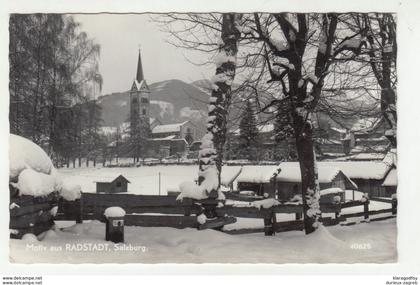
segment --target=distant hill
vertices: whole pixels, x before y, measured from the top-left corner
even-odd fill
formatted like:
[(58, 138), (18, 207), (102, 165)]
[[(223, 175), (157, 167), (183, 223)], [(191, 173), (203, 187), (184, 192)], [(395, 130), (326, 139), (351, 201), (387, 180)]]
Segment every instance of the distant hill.
[[(207, 113), (207, 107), (209, 95), (200, 88), (193, 84), (189, 84), (179, 80), (167, 80), (150, 84), (151, 94), (151, 117), (157, 118), (163, 123), (169, 123), (178, 122), (186, 120), (190, 120), (193, 122), (204, 126)], [(102, 108), (102, 117), (104, 126), (116, 126), (128, 120), (130, 108), (129, 103), (129, 91), (114, 93), (102, 96), (98, 98), (99, 104)]]
[[(189, 120), (198, 127), (205, 129), (209, 98), (211, 91), (211, 81), (205, 79), (187, 83), (180, 80), (168, 80), (154, 83), (149, 85), (151, 92), (151, 117), (156, 118), (165, 124), (185, 121)], [(129, 91), (114, 93), (102, 96), (98, 100), (102, 109), (103, 126), (116, 126), (128, 120), (129, 116)], [(340, 127), (349, 128), (360, 118), (356, 115), (345, 118), (339, 117), (337, 122), (334, 118), (334, 114), (329, 113), (326, 109), (320, 108), (318, 115), (319, 124), (328, 127)], [(372, 103), (365, 99), (357, 99), (349, 101), (344, 94), (343, 98), (339, 98), (335, 104), (344, 108), (354, 111), (366, 109), (370, 109), (372, 114), (379, 110), (374, 106), (372, 109)], [(229, 128), (236, 129), (238, 127), (240, 116), (244, 109), (245, 101), (236, 96), (229, 111)], [(258, 118), (261, 123), (266, 123), (272, 119), (272, 115), (268, 114), (259, 114)], [(269, 98), (270, 96), (261, 91), (260, 96)]]

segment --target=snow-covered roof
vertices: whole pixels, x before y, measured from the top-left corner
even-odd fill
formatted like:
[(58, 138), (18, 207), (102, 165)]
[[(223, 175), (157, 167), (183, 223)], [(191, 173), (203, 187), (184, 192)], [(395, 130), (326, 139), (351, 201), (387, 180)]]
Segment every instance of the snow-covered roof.
[(383, 186), (397, 186), (398, 181), (397, 174), (397, 170), (394, 168), (390, 170), (390, 171), (386, 177), (382, 185)]
[(356, 132), (364, 132), (369, 131), (375, 128), (381, 122), (382, 118), (380, 117), (372, 117), (368, 118), (363, 118), (356, 121), (351, 128), (351, 131)]
[[(274, 131), (274, 124), (268, 123), (269, 124), (259, 125), (257, 126), (258, 132), (261, 133), (269, 133)], [(236, 135), (240, 135), (240, 130), (239, 128), (231, 132), (232, 134)]]
[(118, 179), (122, 179), (127, 181), (129, 183), (131, 182), (127, 179), (121, 174), (119, 174), (119, 175), (115, 177), (115, 175), (113, 176), (104, 176), (96, 179), (94, 182), (106, 183), (110, 183)]
[(221, 184), (224, 186), (229, 187), (232, 182), (239, 176), (242, 170), (242, 167), (240, 166), (231, 166), (229, 167), (223, 167), (221, 173)]
[(261, 133), (268, 133), (273, 131), (274, 129), (274, 124), (266, 124), (258, 126), (257, 127), (258, 131)]
[(394, 147), (393, 149), (390, 149), (385, 156), (382, 161), (387, 164), (392, 165), (397, 165), (397, 151)]
[(99, 132), (104, 135), (111, 135), (116, 133), (117, 131), (117, 127), (109, 126), (104, 126), (99, 128)]
[(278, 166), (255, 165), (254, 165), (250, 166), (243, 166), (240, 174), (237, 179), (237, 182), (260, 183), (268, 183), (273, 176), (273, 174), (277, 172)]
[(159, 125), (154, 128), (153, 127), (152, 133), (155, 134), (162, 133), (179, 132), (181, 128), (184, 124), (188, 123), (190, 121), (183, 121), (185, 122), (173, 124)]
[(320, 144), (325, 144), (323, 145), (329, 144), (338, 145), (342, 145), (342, 142), (338, 140), (322, 138), (316, 138), (313, 140)]
[(345, 174), (351, 179), (374, 179), (379, 180), (383, 179), (388, 172), (391, 167), (392, 166), (381, 161), (323, 161), (317, 163), (321, 167), (325, 166), (336, 167), (342, 170), (344, 174)]
[(383, 153), (359, 153), (357, 154), (351, 155), (351, 156), (347, 158), (350, 160), (383, 160), (385, 156)]
[(354, 154), (357, 153), (376, 152), (386, 152), (389, 147), (389, 143), (385, 144), (381, 143), (380, 144), (372, 145), (371, 146), (359, 145), (356, 146), (351, 149), (350, 153)]
[(156, 141), (161, 141), (168, 140), (172, 140), (176, 138), (176, 135), (172, 135), (162, 138), (155, 138), (149, 140)]
[(330, 127), (330, 129), (339, 133), (345, 134), (346, 132), (347, 134), (347, 130), (345, 129), (343, 129), (335, 127)]
[[(301, 174), (300, 167), (298, 162), (282, 162), (279, 166), (281, 170), (277, 177), (277, 181), (288, 182), (301, 182)], [(328, 183), (332, 182), (337, 175), (342, 172), (339, 167), (333, 166), (323, 166), (318, 163), (318, 179), (320, 183)]]
[(332, 194), (336, 194), (343, 193), (344, 191), (343, 189), (336, 187), (332, 188), (329, 188), (320, 190), (320, 195), (322, 196)]

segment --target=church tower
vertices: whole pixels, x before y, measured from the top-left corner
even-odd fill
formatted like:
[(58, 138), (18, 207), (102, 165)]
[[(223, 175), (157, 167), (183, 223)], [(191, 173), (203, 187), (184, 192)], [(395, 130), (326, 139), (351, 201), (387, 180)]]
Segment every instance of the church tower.
[(150, 90), (144, 78), (141, 57), (141, 53), (139, 49), (137, 69), (136, 77), (134, 80), (130, 90), (130, 134), (132, 138), (140, 139), (145, 139), (149, 137), (150, 131), (150, 127), (149, 123), (150, 117)]

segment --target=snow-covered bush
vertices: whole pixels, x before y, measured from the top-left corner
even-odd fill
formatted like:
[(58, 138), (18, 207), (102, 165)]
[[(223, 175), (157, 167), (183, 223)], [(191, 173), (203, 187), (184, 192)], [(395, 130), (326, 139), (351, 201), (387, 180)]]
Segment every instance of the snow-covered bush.
[(199, 214), (201, 215), (197, 216), (197, 222), (200, 224), (205, 224), (207, 220), (207, 218), (205, 214)]
[(28, 242), (26, 243), (31, 243), (38, 242), (38, 240), (36, 236), (35, 235), (31, 233), (26, 233), (28, 234), (23, 235), (22, 240)]
[(302, 203), (302, 195), (298, 194), (294, 195), (290, 200), (292, 202), (297, 202)]
[(46, 196), (55, 191), (60, 191), (60, 185), (59, 181), (55, 175), (51, 175), (45, 174), (41, 172), (38, 172), (30, 168), (22, 170), (18, 177), (18, 182), (13, 184), (19, 191), (19, 195), (29, 195), (37, 197), (38, 196)]
[(54, 168), (53, 164), (51, 160), (42, 148), (37, 145), (31, 141), (25, 138), (16, 135), (10, 134), (9, 139), (9, 176), (10, 180), (15, 181), (21, 172), (25, 169), (31, 168), (37, 172), (40, 172), (46, 174), (51, 174)]
[(368, 193), (364, 193), (362, 196), (362, 199), (361, 197), (360, 202), (364, 202), (363, 203), (369, 200), (369, 196)]
[(9, 152), (9, 179), (13, 187), (17, 188), (19, 192), (19, 195), (46, 196), (55, 191), (60, 191), (63, 185), (51, 160), (42, 148), (31, 141), (25, 138), (16, 135), (10, 134), (9, 139), (9, 143), (10, 147)]
[(55, 217), (57, 214), (58, 210), (58, 206), (54, 206), (50, 211), (50, 214)]
[(337, 195), (333, 197), (333, 201), (336, 203), (340, 203), (341, 201), (341, 196)]
[(266, 199), (258, 201), (254, 201), (253, 204), (256, 208), (260, 209), (261, 207), (266, 209), (280, 204), (281, 203), (277, 200), (272, 198), (268, 199)]
[(64, 179), (62, 182), (60, 192), (60, 196), (64, 199), (68, 201), (73, 201), (81, 198), (81, 187), (80, 185), (75, 183), (69, 179)]
[[(191, 181), (187, 181), (183, 182), (179, 185), (180, 193), (177, 198), (177, 200), (181, 200), (184, 198), (189, 198), (199, 200), (208, 198), (209, 189), (217, 189), (218, 181), (218, 175), (216, 167), (210, 167), (205, 170), (200, 172), (200, 175), (204, 175), (206, 177), (201, 185), (198, 185)], [(219, 187), (218, 196), (218, 200), (225, 200), (225, 196)]]
[(177, 200), (181, 200), (184, 198), (190, 198), (199, 200), (207, 198), (207, 196), (205, 190), (201, 188), (198, 185), (191, 181), (184, 181), (186, 182), (182, 182), (179, 186), (179, 190), (182, 192), (178, 195)]

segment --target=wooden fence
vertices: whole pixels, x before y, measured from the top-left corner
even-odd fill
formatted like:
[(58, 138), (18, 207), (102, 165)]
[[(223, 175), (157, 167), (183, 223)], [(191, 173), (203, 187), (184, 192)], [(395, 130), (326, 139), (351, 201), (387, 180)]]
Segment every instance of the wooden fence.
[(184, 199), (181, 201), (177, 201), (175, 196), (162, 196), (123, 194), (112, 194), (82, 193), (81, 199), (71, 202), (60, 199), (59, 206), (59, 211), (56, 217), (57, 220), (75, 220), (78, 222), (95, 219), (101, 221), (105, 221), (103, 214), (106, 208), (113, 206), (117, 206), (122, 208), (126, 211), (125, 222), (126, 225), (164, 227), (164, 226), (177, 228), (198, 227), (197, 218), (190, 215), (197, 215), (202, 212), (202, 208), (191, 199)]
[(59, 197), (57, 192), (54, 192), (46, 196), (37, 197), (26, 195), (19, 196), (14, 194), (10, 198), (10, 204), (9, 209), (10, 217), (9, 226), (11, 238), (21, 238), (24, 234), (29, 233), (37, 235), (50, 229), (54, 224), (54, 208), (58, 206)]
[[(60, 200), (59, 205), (59, 211), (56, 219), (78, 221), (95, 219), (105, 221), (103, 214), (106, 208), (113, 206), (120, 206), (126, 211), (125, 224), (131, 226), (158, 227), (191, 228), (203, 229), (210, 228), (216, 228), (221, 230), (224, 225), (236, 222), (236, 218), (252, 218), (264, 220), (264, 227), (223, 231), (233, 234), (239, 234), (257, 232), (263, 232), (267, 235), (271, 235), (277, 232), (296, 230), (303, 230), (302, 209), (302, 204), (284, 203), (268, 208), (258, 208), (253, 206), (252, 202), (262, 198), (234, 196), (228, 193), (227, 198), (251, 203), (247, 205), (229, 205), (219, 206), (213, 201), (215, 212), (218, 218), (210, 223), (199, 224), (196, 216), (206, 211), (204, 205), (210, 201), (186, 199), (180, 201), (176, 200), (176, 196), (165, 196), (122, 194), (111, 194), (83, 193), (80, 200), (71, 202)], [(369, 200), (365, 201), (351, 201), (333, 204), (320, 204), (321, 212), (325, 214), (333, 213), (335, 217), (322, 217), (322, 222), (326, 227), (339, 224), (346, 225), (354, 224), (356, 222), (349, 222), (345, 223), (348, 218), (363, 217), (363, 221), (372, 221), (395, 217), (397, 204), (395, 200), (386, 200), (390, 205), (390, 209), (374, 210), (369, 210)], [(276, 214), (294, 214), (295, 220), (277, 222), (276, 220)], [(363, 212), (342, 214), (342, 209), (363, 206)], [(371, 216), (385, 213), (391, 213), (387, 217), (368, 218)]]

